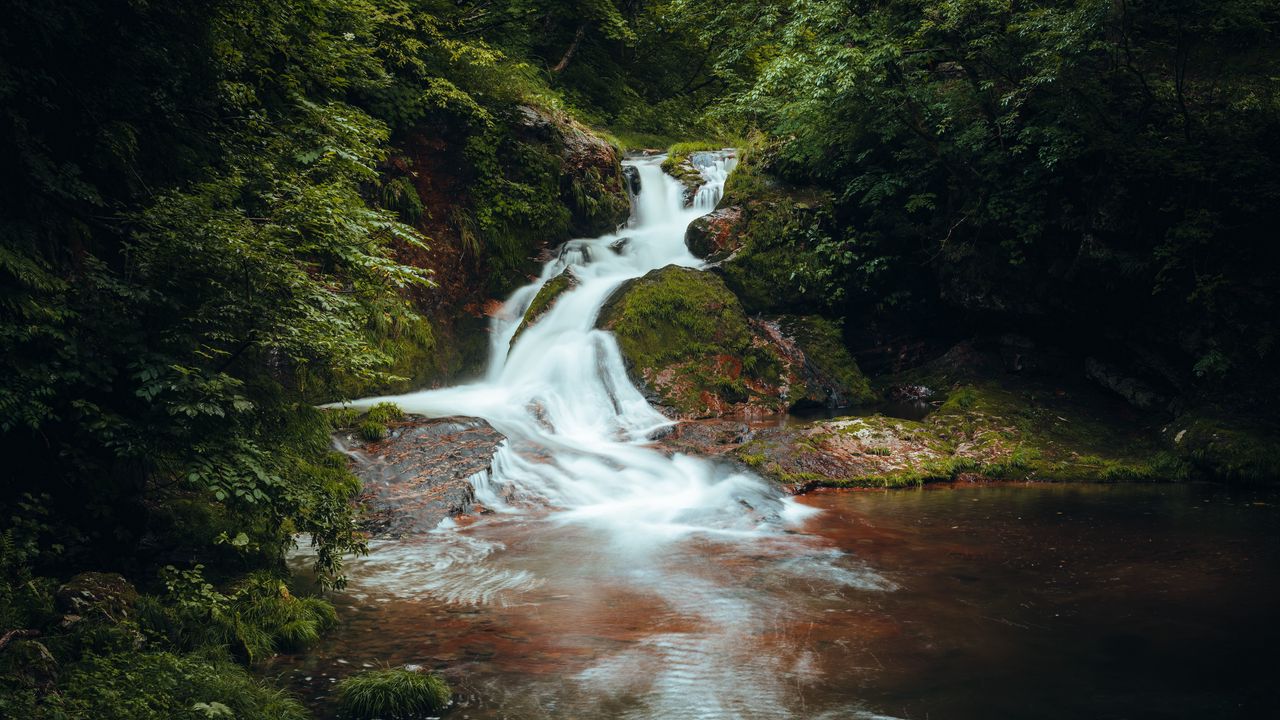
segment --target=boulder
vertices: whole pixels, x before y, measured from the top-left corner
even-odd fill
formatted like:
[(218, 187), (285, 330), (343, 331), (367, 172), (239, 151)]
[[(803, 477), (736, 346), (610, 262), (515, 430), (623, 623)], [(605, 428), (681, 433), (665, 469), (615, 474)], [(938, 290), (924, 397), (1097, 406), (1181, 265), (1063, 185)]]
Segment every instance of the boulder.
[(576, 237), (594, 237), (613, 230), (627, 219), (630, 213), (630, 200), (619, 151), (605, 140), (566, 114), (554, 114), (529, 106), (522, 106), (518, 108), (517, 124), (523, 135), (544, 143), (558, 155), (560, 162), (560, 180), (561, 198), (571, 212), (570, 231)]
[(362, 502), (368, 507), (365, 517), (367, 529), (375, 535), (398, 536), (430, 530), (448, 517), (472, 511), (475, 499), (472, 477), (491, 472), (494, 456), (506, 438), (481, 418), (450, 417), (437, 419), (414, 419), (396, 426), (387, 439), (364, 446), (353, 469), (363, 482)]
[(807, 407), (841, 408), (875, 402), (877, 398), (844, 343), (839, 329), (830, 320), (817, 316), (780, 316), (775, 318), (752, 319), (752, 324), (758, 335), (775, 347), (783, 362), (789, 390), (787, 398), (792, 409)]
[(779, 413), (800, 405), (839, 406), (865, 402), (874, 397), (831, 323), (812, 316), (749, 320), (739, 302), (717, 275), (671, 265), (624, 284), (601, 310), (597, 325), (614, 333), (631, 374), (642, 390), (671, 416), (683, 418), (718, 417), (733, 414), (757, 415)]
[(785, 409), (787, 403), (780, 398), (781, 367), (777, 354), (757, 340), (739, 302), (718, 277), (686, 267), (667, 266), (623, 284), (605, 304), (597, 320), (598, 327), (613, 332), (635, 382), (671, 415), (684, 418), (720, 416), (732, 412), (777, 412)]
[(121, 575), (115, 573), (85, 572), (76, 575), (58, 589), (55, 596), (58, 609), (68, 616), (83, 618), (106, 618), (117, 622), (127, 618), (139, 596), (136, 588)]
[(716, 210), (693, 221), (686, 230), (685, 243), (692, 254), (711, 263), (721, 262), (729, 258), (741, 248), (743, 240), (739, 226), (742, 216), (742, 207), (732, 206)]

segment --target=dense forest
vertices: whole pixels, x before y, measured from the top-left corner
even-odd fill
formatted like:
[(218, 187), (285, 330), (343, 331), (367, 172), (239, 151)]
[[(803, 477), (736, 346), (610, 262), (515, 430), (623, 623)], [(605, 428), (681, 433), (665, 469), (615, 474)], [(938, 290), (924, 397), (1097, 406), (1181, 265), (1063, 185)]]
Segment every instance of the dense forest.
[(8, 470), (0, 492), (0, 715), (17, 718), (307, 718), (302, 704), (250, 671), (272, 653), (306, 646), (337, 622), (325, 600), (292, 594), (283, 556), (300, 541), (314, 547), (323, 586), (343, 586), (343, 560), (366, 550), (356, 502), (361, 484), (329, 442), (338, 419), (319, 404), (452, 382), (478, 373), (485, 357), (485, 308), (526, 281), (547, 247), (614, 229), (630, 210), (620, 160), (627, 152), (737, 147), (742, 161), (725, 188), (735, 256), (718, 270), (747, 313), (822, 316), (869, 375), (908, 372), (962, 339), (1011, 337), (1052, 349), (1067, 367), (1179, 433), (1160, 449), (1169, 478), (1272, 481), (1280, 469), (1274, 399), (1280, 391), (1280, 249), (1273, 236), (1280, 189), (1280, 6), (1266, 0), (798, 0), (783, 2), (684, 0), (283, 0), (164, 3), (141, 0), (9, 1), (0, 37), (0, 447)]

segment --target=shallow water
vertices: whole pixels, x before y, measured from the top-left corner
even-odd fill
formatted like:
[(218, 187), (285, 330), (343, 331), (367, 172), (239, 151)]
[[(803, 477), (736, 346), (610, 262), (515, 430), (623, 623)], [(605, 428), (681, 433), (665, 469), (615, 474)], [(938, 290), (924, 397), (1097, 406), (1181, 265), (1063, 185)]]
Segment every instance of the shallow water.
[[(588, 527), (535, 517), (484, 519), (469, 528), (381, 546), (353, 568), (352, 585), (337, 596), (343, 628), (305, 656), (281, 658), (275, 668), (322, 711), (333, 679), (364, 666), (410, 663), (446, 672), (462, 695), (452, 718), (839, 718), (884, 716), (906, 718), (1056, 718), (1263, 717), (1280, 708), (1272, 660), (1280, 628), (1280, 497), (1207, 486), (940, 486), (920, 491), (818, 493), (801, 501), (822, 511), (777, 537), (675, 543), (622, 564), (608, 538)], [(459, 537), (487, 549), (481, 562), (469, 547), (456, 567), (438, 560)], [(485, 596), (450, 597), (448, 587), (484, 587)]]

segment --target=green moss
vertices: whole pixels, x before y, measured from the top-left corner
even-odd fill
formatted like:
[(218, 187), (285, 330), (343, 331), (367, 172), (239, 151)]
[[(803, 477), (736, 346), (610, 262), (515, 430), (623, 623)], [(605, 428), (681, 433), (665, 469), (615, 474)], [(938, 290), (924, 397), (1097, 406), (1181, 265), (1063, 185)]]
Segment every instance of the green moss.
[[(845, 345), (840, 329), (831, 321), (818, 316), (784, 316), (778, 320), (782, 331), (793, 339), (806, 358), (820, 373), (833, 379), (842, 390), (843, 399), (850, 405), (873, 403), (878, 398)], [(808, 391), (815, 399), (821, 400), (825, 394), (822, 388), (813, 388)]]
[(404, 669), (370, 670), (345, 679), (337, 685), (339, 713), (344, 720), (419, 720), (440, 711), (450, 703), (451, 691), (447, 683), (439, 677)]
[(834, 244), (829, 236), (830, 200), (824, 195), (771, 190), (766, 197), (741, 204), (742, 214), (736, 226), (738, 251), (718, 268), (729, 288), (738, 296), (749, 313), (835, 312), (839, 305), (839, 292), (829, 287), (830, 262), (818, 251)]
[[(1106, 396), (1073, 393), (1020, 378), (980, 379), (972, 373), (969, 380), (952, 387), (941, 407), (921, 422), (874, 416), (825, 421), (755, 441), (734, 452), (741, 459), (745, 453), (754, 456), (752, 466), (764, 475), (789, 484), (803, 479), (807, 484), (837, 487), (895, 487), (950, 480), (971, 475), (994, 480), (1075, 481), (1088, 482), (1165, 482), (1189, 479), (1191, 465), (1174, 453), (1160, 450), (1147, 426), (1116, 419), (1117, 410)], [(814, 478), (798, 478), (796, 470), (818, 475)]]
[(780, 198), (782, 192), (780, 183), (765, 172), (760, 149), (755, 143), (740, 146), (739, 163), (726, 180), (724, 192), (724, 205), (746, 205), (756, 201)]
[(543, 316), (563, 293), (575, 286), (576, 282), (572, 275), (570, 270), (567, 269), (544, 283), (530, 303), (517, 330), (514, 334), (510, 343), (512, 347), (525, 330)]
[(749, 345), (751, 335), (746, 318), (738, 301), (716, 277), (689, 268), (668, 266), (625, 284), (605, 305), (601, 312), (601, 324), (614, 332), (625, 358), (637, 368), (655, 368), (696, 355), (717, 354), (740, 354)]
[(1276, 427), (1240, 416), (1230, 416), (1220, 411), (1198, 410), (1187, 414), (1175, 421), (1164, 433), (1172, 440), (1173, 449), (1181, 459), (1190, 464), (1200, 473), (1219, 479), (1244, 482), (1274, 482), (1280, 479), (1280, 431)]
[(955, 386), (937, 412), (928, 421), (934, 432), (984, 458), (980, 473), (992, 478), (1079, 481), (1174, 481), (1186, 478), (1186, 469), (1171, 461), (1141, 429), (1110, 420), (1114, 408), (1099, 406), (1028, 386), (1003, 387), (990, 381)]

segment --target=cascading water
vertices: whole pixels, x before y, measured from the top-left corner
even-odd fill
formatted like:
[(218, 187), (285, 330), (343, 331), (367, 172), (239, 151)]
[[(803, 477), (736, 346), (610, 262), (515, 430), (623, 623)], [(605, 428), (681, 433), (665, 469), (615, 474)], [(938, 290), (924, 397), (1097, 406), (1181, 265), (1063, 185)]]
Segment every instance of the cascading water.
[[(492, 321), (489, 370), (483, 380), (470, 385), (360, 401), (361, 406), (390, 399), (409, 412), (435, 417), (463, 415), (483, 417), (507, 437), (490, 472), (473, 478), (479, 501), (498, 512), (460, 529), (448, 521), (425, 543), (384, 542), (351, 568), (351, 592), (511, 608), (529, 605), (552, 642), (574, 623), (552, 609), (565, 604), (587, 617), (598, 611), (602, 588), (640, 598), (665, 630), (605, 651), (570, 672), (573, 691), (539, 685), (540, 703), (569, 703), (576, 717), (797, 717), (795, 695), (806, 682), (806, 649), (798, 642), (786, 652), (760, 655), (749, 638), (790, 626), (786, 607), (777, 607), (777, 593), (762, 593), (735, 574), (746, 562), (769, 565), (769, 584), (805, 582), (875, 591), (892, 585), (850, 558), (787, 529), (811, 512), (756, 477), (710, 459), (662, 453), (646, 445), (654, 432), (670, 424), (630, 382), (614, 337), (594, 327), (601, 306), (623, 282), (665, 265), (700, 266), (683, 244), (688, 223), (716, 207), (734, 162), (730, 153), (705, 153), (696, 159), (706, 181), (689, 209), (682, 205), (683, 186), (659, 170), (660, 157), (627, 161), (639, 171), (642, 190), (633, 199), (633, 219), (615, 234), (567, 242), (535, 282), (516, 291)], [(537, 322), (516, 334), (526, 309), (544, 283), (567, 271), (575, 281)], [(607, 713), (603, 705), (624, 695), (632, 700)], [(596, 623), (627, 622), (607, 614)]]

